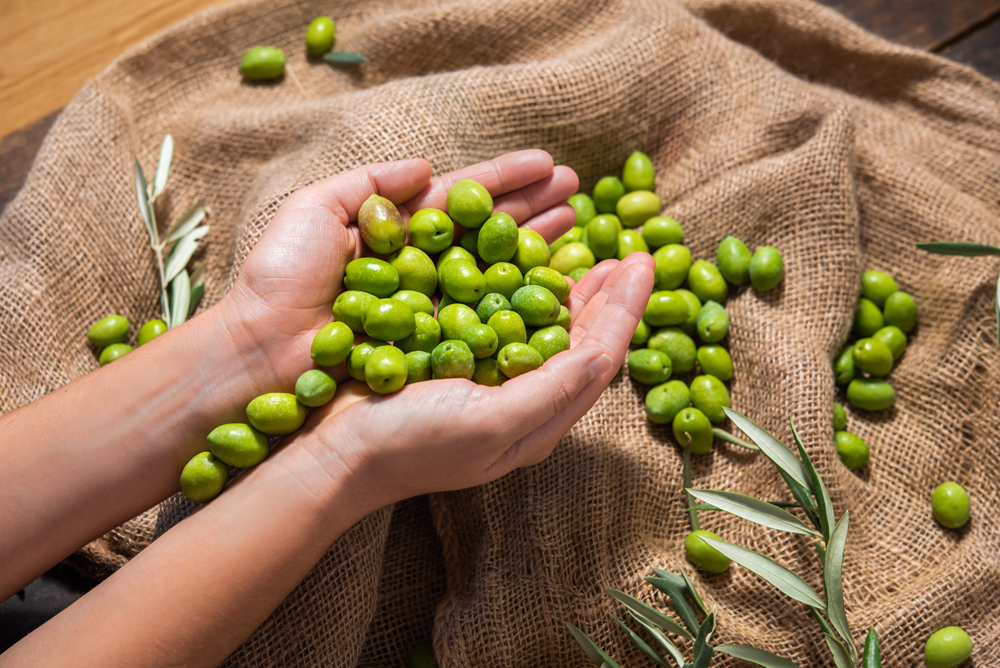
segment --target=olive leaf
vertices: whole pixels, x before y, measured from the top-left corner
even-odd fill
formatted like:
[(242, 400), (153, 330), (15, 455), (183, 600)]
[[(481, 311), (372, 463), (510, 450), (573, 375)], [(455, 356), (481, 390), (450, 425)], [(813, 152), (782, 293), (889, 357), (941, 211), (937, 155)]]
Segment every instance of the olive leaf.
[(618, 664), (606, 654), (607, 653), (582, 631), (575, 626), (567, 622), (565, 624), (588, 657), (595, 665), (600, 666), (605, 664), (611, 668), (621, 668)]
[(775, 437), (748, 418), (729, 408), (723, 408), (726, 414), (760, 449), (780, 470), (801, 486), (808, 489), (809, 485), (801, 462), (788, 447)]
[(787, 568), (760, 554), (748, 549), (705, 536), (700, 538), (723, 554), (760, 577), (791, 598), (812, 607), (825, 609), (826, 605), (814, 590), (799, 576)]
[(135, 178), (136, 182), (137, 198), (142, 219), (149, 235), (151, 245), (155, 248), (158, 244), (158, 238), (154, 221), (152, 211), (148, 197), (148, 185), (139, 161), (136, 159), (134, 165)]
[(641, 623), (646, 623), (676, 634), (689, 640), (693, 640), (694, 636), (686, 629), (677, 622), (654, 608), (635, 598), (618, 590), (606, 589), (606, 593), (624, 605), (630, 614)]
[(191, 290), (189, 276), (186, 270), (181, 269), (171, 284), (171, 302), (172, 308), (168, 323), (168, 329), (176, 328), (186, 320), (189, 311)]
[[(846, 615), (843, 587), (842, 574), (843, 561), (849, 522), (849, 513), (845, 513), (833, 531), (827, 545), (827, 552), (824, 569), (824, 582), (827, 599), (827, 613), (832, 626), (849, 647), (854, 648), (854, 644)], [(852, 654), (857, 653), (855, 648)]]
[(151, 199), (155, 200), (163, 191), (167, 182), (172, 161), (174, 144), (172, 136), (168, 133), (164, 139), (162, 145), (157, 169), (154, 180), (154, 187)]
[(676, 645), (664, 634), (662, 630), (637, 618), (633, 614), (632, 616), (654, 639), (681, 667), (684, 663), (684, 657)]
[(201, 222), (210, 211), (203, 200), (199, 200), (185, 210), (168, 231), (166, 236), (163, 242), (168, 243), (179, 239), (187, 234), (201, 223)]
[[(651, 647), (647, 643), (628, 627), (625, 623), (612, 613), (607, 614), (618, 623), (625, 631), (636, 646), (648, 657), (659, 665), (669, 668), (669, 664)], [(682, 661), (679, 665), (683, 665)]]
[(205, 288), (204, 283), (193, 286), (190, 291), (188, 312), (185, 318), (190, 318), (204, 294)]
[[(687, 627), (694, 633), (699, 629), (696, 612), (686, 597), (686, 587), (682, 578), (679, 585), (672, 579), (645, 577), (646, 581), (670, 597), (672, 606)], [(694, 638), (691, 634), (687, 636)]]
[(366, 63), (367, 59), (364, 55), (354, 52), (338, 51), (336, 52), (328, 52), (323, 55), (323, 59), (328, 63), (339, 66), (354, 66)]
[(787, 659), (757, 648), (736, 644), (726, 644), (717, 646), (713, 649), (717, 651), (765, 668), (801, 668), (797, 664)]
[(690, 597), (698, 609), (700, 609), (703, 614), (707, 614), (708, 612), (706, 607), (692, 580), (691, 580), (682, 566), (678, 565), (678, 569), (686, 585)]
[(741, 518), (769, 528), (796, 534), (807, 535), (819, 537), (819, 533), (805, 525), (798, 518), (784, 510), (753, 497), (732, 492), (698, 489), (689, 489), (689, 493), (699, 500), (716, 506), (722, 510)]
[(755, 445), (736, 437), (729, 432), (723, 429), (714, 426), (712, 430), (715, 437), (725, 442), (750, 450), (758, 451), (760, 449)]
[(205, 236), (209, 230), (209, 226), (205, 225), (194, 229), (189, 232), (176, 243), (169, 254), (164, 272), (164, 281), (169, 284), (173, 279), (187, 264), (197, 249), (199, 240)]
[(708, 644), (715, 629), (715, 612), (708, 615), (701, 625), (693, 647), (693, 661), (691, 665), (695, 668), (708, 668), (714, 648)]
[(824, 637), (835, 663), (836, 668), (855, 668), (852, 660), (845, 647), (839, 640), (828, 633), (824, 633)]
[(825, 484), (815, 468), (803, 444), (792, 419), (789, 418), (790, 427), (802, 461), (804, 470), (809, 481), (809, 488), (817, 503), (818, 515), (824, 540), (829, 541), (830, 534), (836, 522), (832, 501)]
[(1000, 255), (1000, 248), (988, 245), (963, 242), (924, 242), (915, 244), (917, 248), (931, 253), (944, 255), (967, 256), (995, 256)]
[(864, 646), (862, 661), (862, 668), (882, 668), (878, 635), (875, 629), (870, 629), (867, 635)]

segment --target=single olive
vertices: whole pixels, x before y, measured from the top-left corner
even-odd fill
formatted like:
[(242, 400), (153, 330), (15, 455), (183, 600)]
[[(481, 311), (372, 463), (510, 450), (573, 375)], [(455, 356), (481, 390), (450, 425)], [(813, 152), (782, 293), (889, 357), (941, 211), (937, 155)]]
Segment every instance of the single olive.
[(649, 324), (653, 326), (677, 325), (686, 321), (689, 315), (689, 308), (687, 300), (674, 292), (667, 290), (653, 292), (649, 299), (643, 318)]
[(448, 215), (454, 221), (468, 229), (480, 228), (493, 213), (493, 200), (486, 188), (472, 179), (462, 179), (451, 186), (448, 191), (446, 201)]
[(305, 40), (308, 53), (312, 56), (319, 56), (329, 51), (332, 47), (335, 40), (335, 22), (328, 16), (320, 16), (313, 20), (308, 27)]
[(207, 438), (211, 452), (220, 460), (228, 465), (239, 468), (247, 468), (255, 466), (267, 458), (269, 451), (267, 435), (244, 423), (231, 423), (218, 426), (210, 432)]
[(854, 378), (847, 387), (847, 399), (852, 406), (869, 411), (877, 411), (886, 409), (894, 405), (896, 398), (895, 391), (889, 383), (881, 379), (875, 378)]
[(857, 341), (853, 348), (854, 363), (857, 368), (873, 376), (883, 377), (891, 371), (893, 359), (890, 349), (882, 342), (873, 338), (862, 338)]
[(967, 633), (959, 627), (950, 626), (939, 630), (930, 636), (926, 643), (924, 651), (924, 657), (926, 668), (955, 668), (967, 660), (971, 655), (973, 648), (973, 642)]
[(509, 378), (513, 378), (538, 368), (544, 363), (541, 353), (534, 348), (526, 344), (513, 342), (504, 346), (498, 353), (497, 360), (501, 371)]
[(295, 395), (302, 404), (308, 407), (319, 407), (325, 405), (331, 401), (335, 395), (337, 387), (336, 380), (326, 371), (314, 369), (305, 372), (298, 378), (295, 387)]
[(412, 290), (399, 290), (390, 297), (402, 302), (408, 306), (414, 313), (421, 312), (433, 316), (434, 312), (434, 305), (430, 298), (425, 294)]
[(566, 306), (560, 305), (559, 314), (554, 324), (563, 328), (568, 332), (571, 328), (572, 320), (572, 314)]
[(431, 365), (431, 356), (429, 352), (422, 350), (413, 350), (405, 354), (407, 369), (407, 375), (405, 384), (410, 384), (429, 380), (433, 377)]
[(579, 242), (583, 236), (584, 232), (584, 228), (580, 227), (574, 227), (558, 238), (553, 242), (549, 244), (550, 255), (554, 255), (561, 247), (569, 243), (575, 242)]
[(552, 325), (539, 329), (531, 335), (527, 343), (531, 347), (538, 351), (544, 361), (563, 351), (569, 350), (570, 346), (570, 341), (568, 333), (566, 329), (558, 325)]
[(842, 431), (845, 429), (847, 422), (847, 415), (846, 410), (843, 405), (837, 402), (834, 402), (833, 407), (833, 428), (835, 432)]
[(599, 214), (615, 213), (617, 201), (626, 194), (626, 190), (620, 179), (614, 176), (605, 176), (598, 181), (594, 186), (593, 197), (595, 208)]
[(478, 229), (470, 229), (465, 231), (460, 238), (459, 245), (473, 255), (477, 261), (482, 259), (479, 254), (478, 245), (478, 241), (481, 227)]
[(767, 246), (762, 246), (757, 249), (750, 262), (749, 269), (749, 277), (752, 284), (758, 292), (766, 292), (776, 287), (784, 277), (784, 264), (782, 255), (777, 249)]
[(167, 332), (168, 328), (165, 322), (159, 319), (151, 319), (142, 325), (137, 336), (137, 346), (143, 345)]
[(560, 305), (558, 300), (552, 292), (540, 285), (525, 285), (514, 293), (511, 299), (512, 310), (519, 314), (526, 325), (534, 327), (542, 327), (554, 324), (560, 313)]
[(441, 252), (436, 261), (436, 265), (438, 272), (438, 282), (441, 283), (441, 270), (445, 264), (456, 259), (460, 259), (477, 266), (477, 259), (467, 250), (460, 246), (450, 246), (445, 251)]
[(679, 412), (673, 420), (672, 429), (675, 438), (682, 448), (690, 445), (691, 454), (705, 454), (709, 452), (712, 446), (714, 439), (711, 423), (707, 416), (698, 408), (685, 408)]
[(366, 361), (364, 370), (365, 380), (370, 388), (375, 392), (382, 395), (394, 393), (403, 387), (407, 378), (408, 366), (405, 354), (397, 347), (385, 345), (373, 350)]
[(917, 306), (913, 297), (908, 293), (901, 291), (897, 291), (888, 296), (884, 305), (884, 321), (886, 325), (898, 327), (904, 334), (909, 334), (917, 323)]
[(643, 226), (642, 235), (644, 239), (651, 248), (655, 249), (670, 244), (682, 244), (685, 238), (685, 234), (681, 225), (671, 218), (660, 216), (655, 216), (646, 221)]
[(470, 326), (481, 322), (475, 311), (469, 306), (462, 304), (452, 304), (440, 310), (437, 318), (441, 328), (442, 341), (453, 340), (459, 340), (462, 331), (466, 328)]
[(591, 269), (596, 263), (596, 259), (594, 254), (587, 245), (581, 242), (571, 242), (560, 248), (552, 257), (549, 266), (562, 274), (566, 275), (578, 268), (582, 268)]
[(510, 261), (518, 247), (518, 227), (512, 216), (501, 212), (491, 216), (478, 231), (477, 242), (478, 255), (484, 261), (491, 264)]
[(895, 363), (903, 353), (907, 345), (907, 337), (899, 327), (889, 325), (878, 330), (871, 338), (874, 340), (882, 342), (891, 352), (893, 363)]
[(124, 316), (113, 314), (105, 317), (93, 324), (87, 332), (87, 337), (91, 344), (97, 347), (105, 347), (117, 343), (123, 343), (127, 338), (130, 325), (128, 320)]
[(657, 249), (652, 255), (655, 263), (654, 274), (654, 285), (656, 290), (673, 290), (679, 288), (688, 277), (692, 264), (689, 248), (679, 244), (668, 244)]
[(583, 277), (589, 270), (589, 268), (580, 266), (582, 267), (577, 267), (571, 270), (566, 276), (573, 279), (575, 282), (579, 282)]
[(365, 381), (365, 365), (372, 352), (378, 347), (389, 345), (382, 341), (373, 340), (356, 345), (352, 350), (346, 361), (346, 367), (350, 376), (355, 379), (361, 381)]
[(688, 274), (689, 288), (703, 303), (712, 300), (721, 304), (728, 298), (728, 286), (718, 269), (714, 264), (704, 260), (698, 260), (692, 264)]
[(693, 406), (702, 412), (712, 422), (718, 423), (726, 420), (726, 415), (723, 409), (731, 407), (729, 393), (722, 381), (711, 375), (701, 375), (692, 380), (690, 386), (691, 399)]
[(408, 227), (410, 243), (415, 247), (429, 254), (439, 253), (449, 247), (453, 243), (455, 230), (453, 222), (445, 212), (437, 209), (428, 208), (419, 210), (411, 216)]
[(224, 488), (228, 479), (228, 466), (210, 452), (203, 452), (196, 455), (184, 466), (180, 478), (180, 487), (183, 494), (190, 500), (196, 503), (206, 503), (216, 497)]
[(398, 289), (418, 292), (428, 297), (433, 296), (438, 286), (436, 268), (434, 263), (425, 252), (413, 246), (404, 246), (390, 256), (389, 262), (396, 271), (399, 279)]
[(394, 344), (406, 353), (417, 351), (423, 351), (429, 353), (440, 343), (442, 335), (441, 327), (437, 320), (432, 316), (422, 312), (414, 312), (415, 327), (414, 332), (405, 338), (395, 341)]
[(663, 352), (647, 348), (641, 348), (628, 353), (628, 367), (630, 377), (636, 381), (648, 385), (660, 385), (669, 380), (672, 370), (672, 365), (669, 357)]
[(865, 442), (859, 437), (846, 431), (836, 431), (834, 436), (837, 453), (842, 462), (847, 468), (854, 469), (862, 468), (868, 463), (870, 453), (869, 448)]
[(482, 298), (476, 306), (475, 311), (481, 322), (488, 322), (489, 318), (495, 313), (502, 310), (511, 310), (511, 303), (504, 295), (497, 293), (489, 293)]
[(672, 423), (676, 416), (690, 404), (690, 395), (688, 387), (681, 381), (673, 380), (652, 388), (647, 394), (645, 400), (645, 410), (650, 421), (659, 424), (667, 424)]
[(440, 279), (442, 291), (446, 293), (458, 302), (470, 304), (479, 300), (486, 292), (485, 278), (483, 274), (475, 264), (459, 259), (453, 259), (444, 264), (440, 270)]
[(536, 266), (549, 266), (551, 258), (547, 243), (542, 236), (533, 230), (521, 227), (518, 231), (518, 239), (517, 248), (511, 261), (523, 275)]
[(364, 243), (376, 253), (386, 255), (394, 252), (402, 247), (406, 238), (406, 227), (396, 206), (390, 200), (373, 193), (361, 206), (358, 213), (358, 225)]
[(435, 378), (459, 378), (472, 379), (475, 366), (475, 357), (467, 344), (460, 340), (444, 340), (431, 352), (431, 364), (433, 372)]
[(369, 293), (381, 298), (387, 297), (399, 289), (399, 275), (395, 268), (387, 262), (376, 258), (365, 257), (353, 260), (346, 266), (344, 281), (344, 286), (349, 290), (357, 290)]
[(697, 320), (702, 306), (701, 302), (695, 294), (685, 289), (676, 289), (675, 293), (682, 296), (687, 302), (689, 307), (689, 314), (687, 320), (679, 325), (682, 330), (690, 336), (694, 336), (697, 332)]
[(102, 367), (120, 358), (133, 350), (132, 346), (122, 343), (113, 343), (102, 350), (99, 356), (99, 365)]
[(648, 324), (645, 320), (640, 319), (636, 329), (631, 338), (630, 344), (640, 346), (645, 345), (649, 338), (651, 333), (651, 330)]
[(876, 332), (884, 326), (884, 319), (881, 311), (877, 305), (865, 298), (859, 298), (854, 314), (853, 327), (855, 333), (862, 337), (870, 337)]
[(333, 315), (339, 321), (345, 323), (354, 333), (364, 333), (363, 316), (364, 310), (379, 299), (375, 295), (357, 290), (349, 290), (338, 295), (332, 308)]
[(568, 198), (567, 202), (574, 208), (576, 215), (576, 220), (575, 225), (578, 229), (583, 227), (597, 214), (594, 202), (591, 197), (584, 193), (578, 193)]
[(898, 291), (898, 286), (896, 282), (889, 274), (875, 270), (865, 270), (861, 276), (861, 284), (862, 296), (872, 302), (881, 309), (890, 295)]
[(855, 377), (855, 365), (853, 353), (853, 346), (849, 344), (842, 349), (834, 363), (834, 371), (835, 381), (837, 385), (848, 385)]
[(618, 239), (618, 250), (615, 257), (620, 260), (624, 259), (629, 255), (636, 252), (650, 252), (648, 245), (639, 233), (634, 230), (627, 229), (620, 231)]
[(697, 361), (702, 373), (713, 376), (721, 381), (727, 381), (731, 380), (734, 374), (734, 366), (730, 355), (726, 349), (718, 345), (701, 346), (697, 350)]
[(523, 286), (523, 274), (515, 265), (505, 262), (493, 264), (484, 274), (486, 294), (494, 293), (499, 294), (509, 300), (517, 289)]
[(538, 285), (547, 289), (554, 295), (560, 304), (564, 303), (569, 296), (571, 291), (568, 281), (558, 272), (548, 267), (534, 267), (524, 275), (524, 283), (526, 286), (531, 285)]
[(260, 395), (252, 400), (247, 407), (246, 414), (251, 425), (258, 430), (268, 435), (282, 435), (292, 433), (301, 427), (306, 417), (306, 407), (300, 402), (294, 394), (277, 392)]
[(507, 345), (515, 342), (522, 343), (526, 343), (527, 339), (527, 334), (525, 324), (521, 316), (513, 310), (508, 311), (499, 311), (493, 314), (486, 324), (497, 333), (498, 339), (498, 349), (502, 349)]
[(932, 496), (932, 510), (934, 519), (944, 527), (954, 529), (960, 528), (968, 522), (970, 515), (970, 499), (965, 489), (957, 483), (949, 481), (941, 484), (934, 489)]
[(247, 79), (256, 81), (269, 80), (281, 77), (284, 72), (286, 61), (285, 55), (281, 49), (271, 46), (257, 46), (248, 50), (244, 56), (239, 67), (240, 74)]
[(446, 293), (442, 293), (439, 298), (438, 311), (439, 312), (448, 306), (454, 304), (459, 304), (462, 302), (458, 302)]
[(501, 370), (499, 364), (496, 359), (492, 358), (476, 359), (472, 381), (478, 384), (488, 386), (500, 386), (507, 378)]
[(479, 323), (471, 325), (462, 330), (459, 339), (467, 344), (476, 359), (478, 359), (490, 357), (498, 348), (498, 338), (496, 333), (486, 324)]
[(433, 646), (428, 641), (414, 646), (408, 657), (409, 668), (439, 668), (439, 665), (434, 654)]
[(654, 192), (639, 190), (628, 193), (620, 198), (616, 205), (616, 214), (626, 228), (632, 229), (640, 227), (648, 220), (659, 215), (661, 206), (661, 202)]
[(686, 556), (696, 568), (712, 574), (720, 574), (726, 571), (731, 563), (730, 559), (702, 539), (706, 537), (717, 540), (721, 540), (720, 536), (705, 530), (699, 530), (689, 533), (684, 542)]
[(646, 154), (635, 150), (627, 159), (623, 169), (622, 182), (626, 190), (630, 192), (634, 191), (653, 190), (655, 179), (655, 169), (651, 160)]
[(696, 347), (693, 340), (678, 327), (667, 327), (658, 330), (649, 340), (647, 344), (649, 348), (663, 352), (668, 355), (671, 360), (674, 373), (683, 374), (693, 370), (696, 360)]
[(739, 239), (733, 236), (727, 236), (719, 244), (716, 260), (720, 272), (727, 281), (734, 285), (741, 285), (747, 282), (750, 278), (751, 253), (745, 244)]
[(335, 321), (324, 326), (314, 337), (311, 347), (311, 357), (317, 365), (327, 367), (334, 366), (344, 361), (350, 353), (354, 342), (354, 332), (343, 321)]
[(365, 310), (363, 316), (363, 324), (366, 334), (375, 339), (386, 341), (393, 341), (403, 339), (415, 331), (415, 319), (414, 312), (404, 303), (396, 299), (388, 298), (376, 301)]
[(700, 338), (707, 343), (716, 343), (725, 338), (728, 333), (730, 322), (728, 315), (724, 307), (716, 302), (710, 300), (702, 306), (697, 317), (697, 331)]

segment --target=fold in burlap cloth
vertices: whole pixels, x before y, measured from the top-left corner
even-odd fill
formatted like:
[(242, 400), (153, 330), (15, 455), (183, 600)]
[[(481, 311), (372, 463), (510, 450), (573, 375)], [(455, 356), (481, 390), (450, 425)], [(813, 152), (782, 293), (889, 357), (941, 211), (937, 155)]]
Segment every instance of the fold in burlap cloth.
[[(725, 234), (782, 249), (788, 271), (782, 288), (765, 295), (746, 290), (730, 301), (733, 405), (788, 440), (787, 416), (793, 415), (840, 511), (852, 516), (845, 575), (848, 615), (858, 638), (872, 624), (882, 635), (886, 666), (917, 666), (925, 637), (944, 625), (963, 625), (976, 643), (976, 666), (1000, 665), (1000, 489), (998, 411), (1000, 364), (991, 304), (999, 261), (921, 255), (913, 242), (938, 239), (1000, 243), (1000, 86), (964, 67), (876, 39), (830, 11), (804, 1), (502, 0), (423, 2), (249, 0), (197, 15), (122, 58), (80, 92), (51, 130), (22, 192), (0, 219), (0, 410), (10, 411), (97, 367), (83, 340), (87, 324), (112, 311), (140, 322), (158, 312), (157, 279), (131, 181), (134, 154), (151, 170), (164, 134), (172, 133), (178, 145), (165, 216), (204, 196), (212, 208), (206, 304), (218, 300), (282, 200), (299, 187), (366, 162), (423, 155), (441, 172), (525, 147), (540, 147), (579, 172), (584, 190), (638, 149), (653, 156), (666, 213), (683, 223), (694, 256), (712, 258)], [(641, 390), (626, 378), (617, 380), (546, 462), (479, 488), (402, 503), (369, 516), (340, 540), (301, 585), (229, 660), (239, 666), (399, 666), (412, 645), (432, 636), (443, 666), (563, 666), (587, 663), (562, 623), (574, 621), (629, 665), (645, 663), (603, 613), (613, 607), (603, 587), (655, 596), (641, 576), (680, 559), (686, 527), (680, 453), (666, 431), (645, 421)], [(847, 336), (861, 269), (890, 271), (920, 304), (920, 325), (892, 380), (900, 399), (886, 414), (850, 413), (849, 428), (872, 446), (871, 464), (858, 475), (840, 465), (831, 442), (832, 359)], [(804, 606), (790, 602), (742, 568), (718, 577), (696, 576), (709, 605), (720, 608), (719, 640), (759, 645), (809, 666), (832, 665)], [(781, 481), (762, 457), (721, 446), (695, 462), (696, 485), (784, 499)], [(76, 555), (111, 570), (184, 517), (191, 506), (171, 499)], [(704, 514), (706, 529), (775, 557), (821, 586), (809, 542), (716, 514)], [(307, 61), (301, 44), (308, 21), (327, 12), (338, 21), (338, 48), (365, 53), (371, 61), (354, 73)], [(930, 519), (929, 492), (947, 478), (963, 483), (973, 498), (973, 520), (962, 532), (944, 531)], [(236, 73), (242, 51), (255, 44), (276, 44), (290, 56), (284, 81), (248, 86)]]

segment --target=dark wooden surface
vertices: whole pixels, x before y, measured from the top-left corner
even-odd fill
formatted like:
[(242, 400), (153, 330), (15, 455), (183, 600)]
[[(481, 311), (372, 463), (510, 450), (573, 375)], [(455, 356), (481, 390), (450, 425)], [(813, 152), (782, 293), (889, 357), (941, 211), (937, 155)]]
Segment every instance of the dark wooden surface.
[[(987, 76), (1000, 80), (1000, 0), (820, 0), (865, 28), (890, 40), (909, 46), (934, 52), (975, 68)], [(0, 653), (85, 593), (93, 584), (59, 566), (29, 585), (22, 594), (0, 603)], [(57, 117), (57, 112), (0, 139), (0, 210), (17, 194), (45, 135)]]

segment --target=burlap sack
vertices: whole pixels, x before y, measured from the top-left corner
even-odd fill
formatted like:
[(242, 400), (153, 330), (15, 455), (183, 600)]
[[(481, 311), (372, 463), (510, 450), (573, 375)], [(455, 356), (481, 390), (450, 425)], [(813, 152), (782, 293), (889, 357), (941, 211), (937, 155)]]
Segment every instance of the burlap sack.
[[(783, 287), (765, 295), (745, 290), (730, 301), (733, 405), (788, 440), (787, 417), (794, 416), (840, 511), (852, 515), (845, 576), (849, 617), (858, 637), (871, 625), (882, 634), (886, 666), (917, 666), (925, 637), (942, 625), (961, 624), (976, 642), (975, 666), (1000, 665), (998, 406), (1000, 367), (992, 304), (998, 261), (940, 257), (917, 252), (913, 242), (938, 238), (1000, 244), (1000, 86), (954, 63), (883, 42), (820, 6), (797, 0), (612, 0), (340, 1), (247, 0), (195, 16), (120, 59), (79, 93), (52, 128), (21, 194), (0, 218), (0, 410), (14, 410), (98, 366), (83, 340), (87, 324), (114, 310), (138, 323), (158, 312), (157, 280), (131, 182), (132, 157), (152, 166), (164, 133), (172, 132), (178, 149), (165, 213), (171, 218), (196, 197), (205, 197), (214, 211), (204, 256), (208, 263), (207, 305), (220, 298), (281, 201), (297, 188), (368, 161), (424, 156), (441, 172), (519, 148), (541, 147), (577, 170), (586, 190), (638, 148), (653, 156), (666, 213), (683, 223), (694, 256), (711, 258), (724, 234), (783, 249), (788, 271)], [(376, 513), (350, 530), (227, 666), (399, 666), (412, 645), (432, 635), (442, 666), (561, 666), (587, 663), (562, 624), (577, 623), (628, 665), (643, 661), (604, 613), (614, 607), (601, 590), (609, 586), (655, 598), (642, 576), (684, 557), (680, 452), (667, 433), (644, 419), (641, 387), (619, 378), (546, 462), (483, 487), (406, 502)], [(858, 475), (840, 465), (831, 442), (832, 360), (848, 332), (861, 269), (890, 271), (920, 304), (920, 326), (892, 377), (900, 401), (886, 414), (851, 413), (849, 425), (872, 447), (871, 465)], [(708, 603), (720, 607), (719, 640), (759, 645), (809, 666), (833, 665), (807, 612), (737, 566), (721, 577), (696, 576)], [(778, 476), (760, 456), (721, 446), (695, 462), (696, 485), (786, 499)], [(189, 512), (189, 504), (172, 498), (77, 555), (105, 569), (118, 566)], [(819, 586), (817, 566), (808, 541), (706, 513), (703, 524), (728, 539), (775, 556)], [(355, 73), (305, 60), (301, 37), (308, 20), (325, 12), (338, 20), (338, 48), (366, 53), (371, 61)], [(960, 532), (943, 530), (930, 519), (929, 492), (947, 478), (963, 483), (973, 498), (973, 521)], [(246, 47), (263, 43), (282, 46), (290, 58), (285, 80), (269, 85), (241, 83), (235, 64)]]

